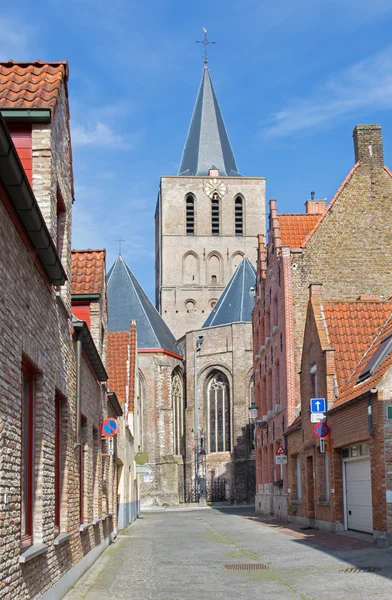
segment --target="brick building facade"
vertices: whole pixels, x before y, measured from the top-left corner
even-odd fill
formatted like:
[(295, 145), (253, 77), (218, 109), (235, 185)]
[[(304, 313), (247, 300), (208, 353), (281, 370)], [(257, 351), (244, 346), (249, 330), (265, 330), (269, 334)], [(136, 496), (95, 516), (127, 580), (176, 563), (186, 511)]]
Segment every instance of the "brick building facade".
[[(361, 297), (354, 301), (324, 301), (321, 297), (322, 285), (311, 285), (305, 329), (300, 380), (301, 384), (301, 414), (286, 432), (289, 471), (288, 490), (290, 520), (305, 525), (335, 531), (353, 529), (373, 534), (378, 544), (387, 545), (392, 536), (391, 503), (391, 450), (390, 443), (392, 414), (387, 412), (390, 401), (391, 360), (390, 349), (392, 303), (376, 297), (371, 298)], [(328, 411), (326, 421), (331, 430), (326, 440), (326, 452), (322, 452), (310, 419), (310, 398), (321, 397), (326, 399)]]
[[(308, 297), (308, 284), (315, 282), (323, 283), (322, 296), (329, 299), (351, 299), (363, 294), (389, 298), (392, 292), (389, 270), (392, 263), (392, 252), (388, 241), (392, 191), (391, 172), (384, 166), (381, 128), (377, 125), (358, 125), (354, 130), (355, 165), (326, 209), (320, 201), (308, 201), (306, 215), (278, 215), (275, 203), (271, 202), (270, 228), (267, 245), (259, 244), (258, 287), (254, 313), (255, 397), (259, 410), (259, 421), (263, 421), (258, 428), (256, 510), (287, 517), (287, 479), (285, 466), (281, 475), (275, 467), (275, 446), (282, 441), (283, 429), (289, 427), (300, 409), (300, 396), (299, 373), (301, 366), (302, 347)], [(274, 314), (283, 318), (274, 333)], [(271, 374), (279, 363), (279, 378)], [(285, 415), (281, 415), (275, 406), (285, 407)], [(282, 359), (286, 364), (282, 376), (280, 365)], [(268, 411), (277, 411), (276, 418), (273, 413)]]
[[(96, 301), (96, 321), (99, 325), (99, 334), (89, 327), (86, 319), (72, 315), (72, 291), (71, 234), (73, 187), (68, 102), (68, 63), (4, 63), (0, 64), (0, 203), (0, 303), (0, 415), (1, 537), (0, 598), (61, 597), (110, 542), (117, 526), (117, 500), (115, 456), (108, 456), (105, 441), (101, 440), (101, 424), (105, 416), (116, 416), (115, 401), (108, 402), (105, 390), (106, 373), (104, 363), (106, 301)], [(105, 295), (104, 261), (100, 261), (100, 299)]]

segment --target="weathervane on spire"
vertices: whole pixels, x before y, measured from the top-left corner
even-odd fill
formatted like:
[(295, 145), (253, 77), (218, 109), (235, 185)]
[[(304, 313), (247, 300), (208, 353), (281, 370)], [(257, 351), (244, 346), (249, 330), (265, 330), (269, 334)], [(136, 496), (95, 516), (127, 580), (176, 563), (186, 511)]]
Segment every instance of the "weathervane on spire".
[(207, 64), (208, 62), (207, 50), (207, 46), (210, 44), (214, 44), (217, 42), (207, 40), (207, 29), (203, 27), (204, 36), (204, 40), (200, 41), (196, 41), (196, 43), (201, 43), (203, 44), (205, 48), (204, 55), (204, 63)]
[(122, 250), (121, 246), (122, 242), (127, 241), (123, 239), (122, 240), (121, 235), (118, 240), (116, 240), (119, 244), (119, 255), (121, 255), (121, 248)]

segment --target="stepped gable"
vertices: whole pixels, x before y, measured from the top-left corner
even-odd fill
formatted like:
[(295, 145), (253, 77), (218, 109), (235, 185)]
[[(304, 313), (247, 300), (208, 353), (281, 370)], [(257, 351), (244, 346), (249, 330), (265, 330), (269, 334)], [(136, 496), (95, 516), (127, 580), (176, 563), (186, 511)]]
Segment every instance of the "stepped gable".
[(104, 270), (106, 253), (106, 249), (94, 250), (86, 249), (88, 250), (72, 250), (71, 255), (71, 268), (72, 294), (100, 294), (102, 291), (105, 274)]
[(254, 293), (256, 282), (256, 273), (253, 266), (247, 257), (244, 257), (223, 292), (218, 301), (205, 322), (201, 328), (205, 328), (213, 326), (229, 324), (235, 322), (251, 322), (254, 305)]
[(108, 332), (123, 331), (128, 331), (132, 320), (136, 320), (138, 345), (139, 350), (150, 350), (164, 351), (182, 358), (182, 354), (175, 338), (166, 324), (147, 296), (120, 254), (109, 271), (107, 278), (108, 310), (109, 314), (108, 325)]
[(18, 109), (19, 108), (49, 108), (53, 111), (59, 99), (61, 85), (64, 80), (67, 94), (68, 68), (68, 61), (54, 62), (42, 62), (38, 60), (33, 62), (19, 62), (9, 61), (0, 63), (0, 108)]
[(207, 63), (205, 62), (203, 74), (187, 137), (179, 170), (179, 175), (200, 176), (209, 176), (209, 169), (219, 170), (219, 176), (239, 176), (238, 170), (216, 95), (212, 83)]

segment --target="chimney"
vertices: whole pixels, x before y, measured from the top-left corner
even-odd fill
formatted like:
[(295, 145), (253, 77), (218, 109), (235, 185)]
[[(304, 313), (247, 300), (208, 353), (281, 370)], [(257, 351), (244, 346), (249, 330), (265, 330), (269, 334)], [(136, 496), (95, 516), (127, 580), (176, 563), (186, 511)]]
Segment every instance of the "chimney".
[(355, 162), (360, 162), (369, 166), (374, 166), (383, 167), (384, 165), (382, 135), (381, 126), (377, 124), (362, 124), (355, 127), (353, 131), (353, 135), (355, 156)]
[(314, 197), (314, 192), (311, 192), (311, 200), (307, 200), (305, 203), (306, 214), (319, 215), (323, 214), (326, 209), (326, 204), (327, 200), (326, 199), (320, 200), (315, 200)]
[(313, 298), (321, 300), (321, 294), (322, 284), (320, 283), (312, 283), (308, 286), (309, 288), (309, 294), (310, 298)]

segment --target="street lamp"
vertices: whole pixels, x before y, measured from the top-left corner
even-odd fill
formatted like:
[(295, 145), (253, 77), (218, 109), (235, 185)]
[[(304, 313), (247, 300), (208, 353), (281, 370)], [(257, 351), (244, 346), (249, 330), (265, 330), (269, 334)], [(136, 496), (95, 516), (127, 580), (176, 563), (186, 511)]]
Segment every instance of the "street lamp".
[(252, 400), (252, 403), (250, 407), (249, 408), (249, 412), (250, 420), (253, 422), (255, 422), (257, 418), (258, 414), (258, 409), (254, 402)]
[(204, 336), (197, 336), (196, 341), (194, 352), (194, 433), (194, 459), (195, 481), (194, 479), (195, 487), (195, 500), (198, 501), (199, 499), (199, 477), (198, 473), (199, 465), (198, 432), (198, 399), (197, 366), (197, 356), (200, 351), (203, 342)]
[(207, 453), (205, 447), (205, 432), (202, 428), (200, 438), (200, 465), (199, 463), (200, 471), (199, 486), (200, 490), (199, 503), (205, 505), (206, 503), (206, 457)]

